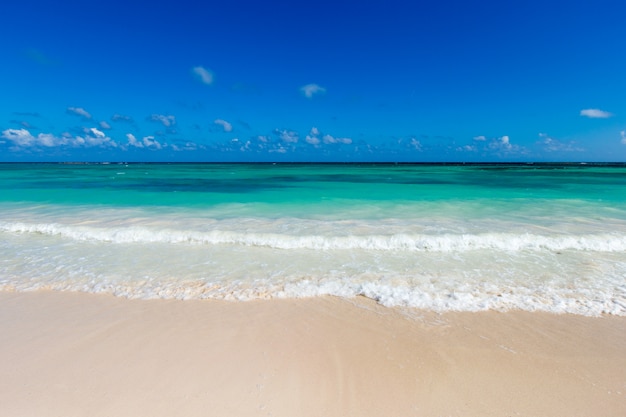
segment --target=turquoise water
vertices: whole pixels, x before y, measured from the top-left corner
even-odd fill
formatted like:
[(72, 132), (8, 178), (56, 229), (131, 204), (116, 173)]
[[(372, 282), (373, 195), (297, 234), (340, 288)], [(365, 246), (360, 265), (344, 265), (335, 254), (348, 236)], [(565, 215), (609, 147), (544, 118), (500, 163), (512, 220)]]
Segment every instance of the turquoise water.
[(213, 298), (243, 300), (257, 298), (315, 296), (329, 294), (350, 298), (362, 294), (386, 305), (401, 305), (441, 311), (461, 311), (522, 309), (594, 315), (605, 313), (626, 315), (626, 165), (463, 165), (151, 164), (64, 165), (60, 164), (0, 164), (0, 289), (20, 291), (42, 289), (101, 292), (136, 298)]

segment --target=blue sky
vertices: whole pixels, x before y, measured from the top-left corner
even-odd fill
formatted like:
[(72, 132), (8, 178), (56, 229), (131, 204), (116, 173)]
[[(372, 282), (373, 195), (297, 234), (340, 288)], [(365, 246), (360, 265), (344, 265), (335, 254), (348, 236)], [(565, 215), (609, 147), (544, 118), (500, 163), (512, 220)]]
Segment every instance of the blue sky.
[(181, 1), (171, 3), (104, 1), (23, 1), (0, 5), (0, 55), (0, 161), (566, 161), (626, 161), (626, 1), (389, 1), (243, 2)]

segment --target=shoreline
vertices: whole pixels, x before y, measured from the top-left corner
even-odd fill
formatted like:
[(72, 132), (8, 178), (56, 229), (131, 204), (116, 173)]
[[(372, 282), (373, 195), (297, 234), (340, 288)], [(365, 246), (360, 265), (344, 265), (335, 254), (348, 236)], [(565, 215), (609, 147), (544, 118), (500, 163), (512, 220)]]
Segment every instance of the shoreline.
[(387, 308), (365, 298), (348, 299), (326, 297), (235, 302), (211, 300), (135, 300), (83, 293), (37, 291), (33, 292), (0, 292), (0, 403), (0, 414), (15, 416), (43, 415), (50, 416), (197, 416), (204, 415), (253, 416), (376, 416), (386, 415), (451, 416), (555, 416), (626, 416), (626, 316), (591, 317), (515, 311), (510, 312), (438, 313), (405, 308)]

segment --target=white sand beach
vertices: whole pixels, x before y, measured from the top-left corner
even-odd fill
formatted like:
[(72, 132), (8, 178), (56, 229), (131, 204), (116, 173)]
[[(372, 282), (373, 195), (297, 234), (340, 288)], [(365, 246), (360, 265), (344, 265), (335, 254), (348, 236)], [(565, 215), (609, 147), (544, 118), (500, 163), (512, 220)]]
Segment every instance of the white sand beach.
[(437, 313), (384, 307), (364, 298), (349, 300), (329, 297), (241, 302), (214, 301), (132, 300), (103, 295), (39, 291), (23, 293), (2, 292), (0, 300), (0, 416), (153, 416), (510, 416), (626, 416), (626, 317), (605, 316), (600, 318), (527, 312)]

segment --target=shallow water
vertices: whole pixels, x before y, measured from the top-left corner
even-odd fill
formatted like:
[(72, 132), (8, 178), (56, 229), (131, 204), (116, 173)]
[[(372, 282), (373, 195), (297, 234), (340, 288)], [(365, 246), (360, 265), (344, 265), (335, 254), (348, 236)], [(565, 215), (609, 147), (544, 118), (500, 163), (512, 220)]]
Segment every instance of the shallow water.
[(37, 164), (0, 164), (0, 288), (7, 290), (53, 289), (111, 293), (135, 298), (213, 298), (238, 299), (315, 296), (327, 293), (345, 297), (364, 295), (387, 305), (404, 305), (440, 311), (459, 311), (523, 309), (594, 315), (605, 313), (626, 315), (626, 167), (622, 165), (453, 165), (163, 164), (110, 164), (88, 165)]

